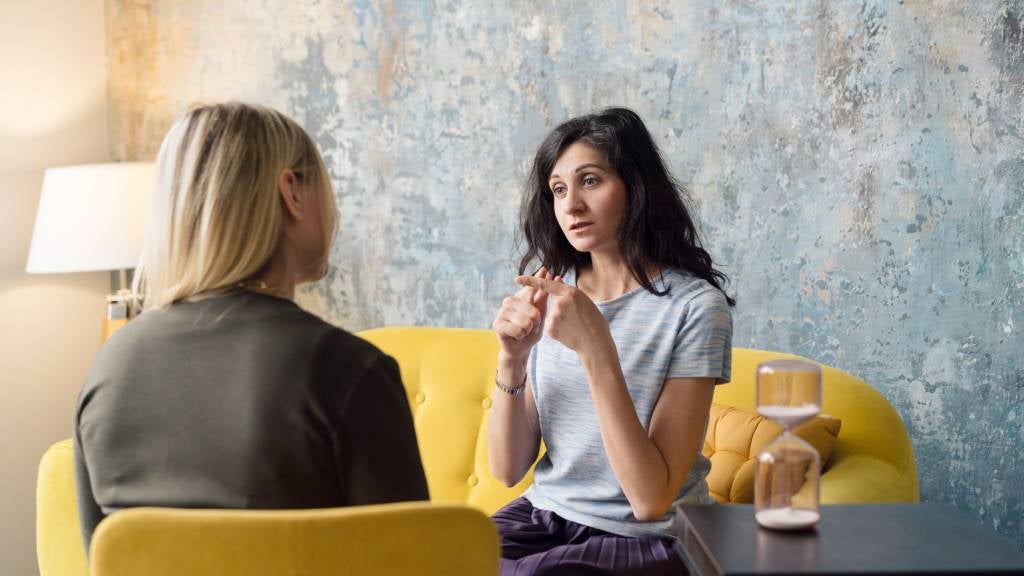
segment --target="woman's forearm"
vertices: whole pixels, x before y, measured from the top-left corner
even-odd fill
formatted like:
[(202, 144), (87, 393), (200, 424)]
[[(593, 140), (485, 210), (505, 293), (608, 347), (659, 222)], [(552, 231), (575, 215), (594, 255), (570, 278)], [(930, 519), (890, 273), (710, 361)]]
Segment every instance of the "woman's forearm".
[[(536, 458), (540, 443), (539, 432), (529, 412), (530, 404), (527, 400), (528, 389), (514, 396), (497, 389), (493, 392), (493, 399), (488, 421), (488, 455), (490, 469), (495, 478), (507, 486), (512, 486), (522, 479)], [(501, 384), (511, 388), (526, 384), (526, 362), (499, 357), (498, 369), (496, 377)]]

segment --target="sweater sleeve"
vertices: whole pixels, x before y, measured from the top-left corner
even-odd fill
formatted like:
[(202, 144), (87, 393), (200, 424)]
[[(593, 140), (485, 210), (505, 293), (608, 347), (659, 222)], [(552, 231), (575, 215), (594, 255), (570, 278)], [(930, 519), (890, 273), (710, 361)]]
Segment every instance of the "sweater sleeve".
[(347, 500), (350, 505), (357, 505), (430, 499), (409, 406), (396, 362), (388, 356), (380, 355), (358, 379), (343, 410), (343, 417), (335, 445), (338, 473), (347, 494)]

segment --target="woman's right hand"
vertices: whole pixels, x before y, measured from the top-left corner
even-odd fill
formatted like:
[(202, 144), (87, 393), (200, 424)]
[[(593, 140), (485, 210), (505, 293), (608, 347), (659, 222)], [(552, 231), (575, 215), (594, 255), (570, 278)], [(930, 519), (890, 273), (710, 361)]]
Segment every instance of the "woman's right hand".
[[(514, 294), (505, 298), (492, 326), (497, 334), (501, 348), (501, 354), (507, 359), (517, 363), (525, 360), (533, 346), (540, 340), (543, 332), (547, 301), (547, 293), (536, 288), (525, 286)], [(544, 266), (534, 273), (534, 277), (552, 280), (553, 278)]]

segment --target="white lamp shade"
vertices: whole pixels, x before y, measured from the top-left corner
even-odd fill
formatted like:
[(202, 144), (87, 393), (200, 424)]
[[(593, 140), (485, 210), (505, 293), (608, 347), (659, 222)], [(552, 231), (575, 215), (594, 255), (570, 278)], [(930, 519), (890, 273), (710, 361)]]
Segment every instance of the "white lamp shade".
[(60, 167), (46, 170), (33, 233), (26, 271), (32, 273), (78, 272), (128, 269), (136, 267), (141, 252), (154, 178), (154, 163), (127, 162)]

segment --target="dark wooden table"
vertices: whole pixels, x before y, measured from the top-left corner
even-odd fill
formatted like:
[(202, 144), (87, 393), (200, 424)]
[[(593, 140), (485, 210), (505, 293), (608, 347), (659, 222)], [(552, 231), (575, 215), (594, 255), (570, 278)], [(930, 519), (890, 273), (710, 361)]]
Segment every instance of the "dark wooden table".
[(762, 574), (1024, 574), (1024, 554), (1012, 543), (951, 506), (939, 504), (892, 504), (888, 505), (838, 505), (821, 507), (822, 518), (816, 529), (797, 532), (781, 532), (760, 528), (755, 522), (753, 505), (682, 506), (676, 511), (676, 527), (679, 538), (677, 550), (694, 575), (732, 576)]

